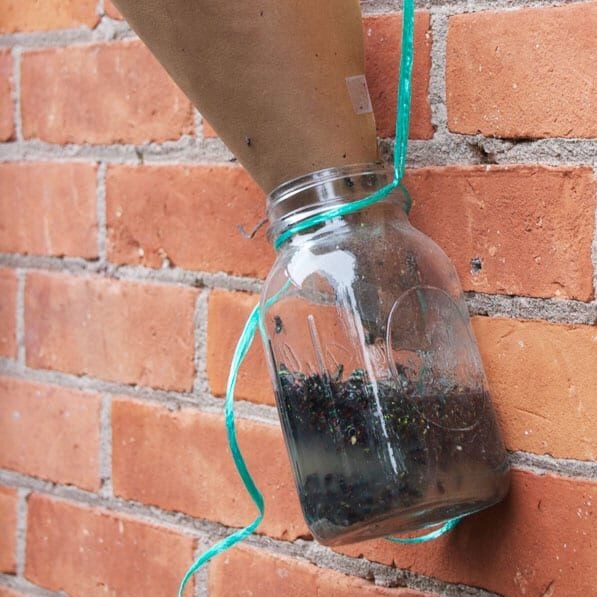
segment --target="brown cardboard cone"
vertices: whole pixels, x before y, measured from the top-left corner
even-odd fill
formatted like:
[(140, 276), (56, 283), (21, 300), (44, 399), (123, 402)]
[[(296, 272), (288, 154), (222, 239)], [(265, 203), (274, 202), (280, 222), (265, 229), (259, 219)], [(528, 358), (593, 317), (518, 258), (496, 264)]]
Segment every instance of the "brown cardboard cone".
[(377, 160), (377, 153), (374, 120), (367, 94), (363, 94), (364, 54), (359, 0), (114, 0), (133, 28), (259, 184), (268, 192), (283, 181), (323, 168)]

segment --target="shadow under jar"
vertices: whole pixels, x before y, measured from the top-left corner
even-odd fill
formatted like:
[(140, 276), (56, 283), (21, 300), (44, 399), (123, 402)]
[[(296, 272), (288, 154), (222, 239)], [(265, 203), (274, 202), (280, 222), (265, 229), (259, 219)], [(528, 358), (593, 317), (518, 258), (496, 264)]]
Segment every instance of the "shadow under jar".
[[(277, 405), (305, 519), (316, 540), (327, 545), (345, 544), (426, 527), (491, 506), (503, 498), (509, 487), (509, 469), (460, 284), (450, 260), (432, 240), (410, 225), (406, 214), (408, 197), (399, 187), (383, 200), (366, 209), (321, 223), (291, 237), (281, 248), (261, 294), (261, 332), (276, 393)], [(379, 164), (368, 164), (319, 171), (281, 185), (268, 197), (269, 236), (272, 240), (300, 221), (334, 207), (361, 199), (390, 183), (390, 174)]]

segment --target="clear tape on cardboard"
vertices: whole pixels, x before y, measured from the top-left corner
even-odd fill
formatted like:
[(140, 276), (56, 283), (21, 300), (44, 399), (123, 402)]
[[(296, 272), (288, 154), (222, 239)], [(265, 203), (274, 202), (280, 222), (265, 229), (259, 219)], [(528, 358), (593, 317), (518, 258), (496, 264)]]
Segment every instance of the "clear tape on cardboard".
[(345, 78), (349, 96), (356, 114), (365, 114), (370, 113), (373, 111), (365, 74), (363, 74)]

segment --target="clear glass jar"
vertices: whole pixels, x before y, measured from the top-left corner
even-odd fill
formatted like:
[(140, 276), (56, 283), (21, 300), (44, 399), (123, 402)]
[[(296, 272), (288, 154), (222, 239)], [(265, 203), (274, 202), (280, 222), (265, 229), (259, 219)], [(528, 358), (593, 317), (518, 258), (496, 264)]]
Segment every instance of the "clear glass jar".
[[(407, 197), (398, 188), (385, 199), (364, 210), (320, 224), (295, 235), (282, 246), (261, 295), (261, 332), (276, 393), (277, 404), (304, 516), (316, 540), (327, 545), (344, 544), (431, 526), (460, 515), (485, 508), (504, 498), (509, 484), (509, 467), (487, 388), (487, 384), (459, 281), (450, 260), (434, 242), (410, 225), (406, 213)], [(316, 172), (281, 185), (268, 198), (269, 235), (272, 240), (298, 222), (332, 207), (363, 198), (389, 183), (392, 176), (379, 164), (369, 164)]]

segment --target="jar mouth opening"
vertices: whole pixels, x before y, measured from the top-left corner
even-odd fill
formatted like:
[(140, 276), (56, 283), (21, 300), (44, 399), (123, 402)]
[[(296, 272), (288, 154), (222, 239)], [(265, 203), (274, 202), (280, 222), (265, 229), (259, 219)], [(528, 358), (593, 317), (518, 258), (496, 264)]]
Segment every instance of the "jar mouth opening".
[(306, 218), (322, 212), (338, 204), (351, 202), (365, 197), (390, 182), (389, 172), (382, 162), (371, 162), (323, 169), (300, 176), (285, 182), (275, 188), (268, 194), (266, 214), (270, 224), (267, 233), (268, 240), (273, 240), (287, 228)]

